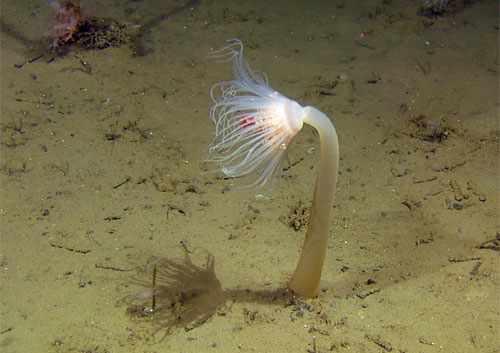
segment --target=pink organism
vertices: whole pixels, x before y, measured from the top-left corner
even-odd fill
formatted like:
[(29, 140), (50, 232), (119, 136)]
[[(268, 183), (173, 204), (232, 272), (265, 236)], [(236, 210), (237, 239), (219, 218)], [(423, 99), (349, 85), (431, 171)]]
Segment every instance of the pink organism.
[(51, 39), (51, 49), (57, 50), (66, 44), (70, 43), (75, 40), (75, 36), (78, 32), (81, 24), (85, 22), (85, 16), (82, 15), (80, 4), (80, 0), (50, 0), (50, 5), (56, 12), (49, 35)]

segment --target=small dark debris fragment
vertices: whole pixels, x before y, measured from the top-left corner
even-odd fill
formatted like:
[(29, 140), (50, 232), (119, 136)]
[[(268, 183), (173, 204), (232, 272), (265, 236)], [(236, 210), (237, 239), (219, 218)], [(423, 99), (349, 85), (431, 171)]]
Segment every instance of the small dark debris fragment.
[(304, 158), (299, 158), (298, 160), (292, 163), (291, 163), (287, 166), (283, 168), (283, 171), (287, 171), (291, 168), (295, 166), (299, 163), (303, 161)]
[(127, 177), (125, 180), (118, 184), (114, 186), (113, 185), (113, 189), (117, 189), (122, 186), (126, 183), (132, 180), (131, 179), (130, 177)]
[(304, 227), (308, 225), (308, 218), (309, 214), (308, 209), (304, 203), (300, 199), (295, 205), (291, 206), (289, 212), (284, 219), (284, 223), (296, 231), (298, 231)]
[(304, 310), (311, 312), (315, 312), (315, 308), (313, 306), (306, 302), (302, 300), (298, 299), (294, 299), (290, 302), (290, 306), (294, 307), (292, 309), (293, 311), (297, 311)]
[(111, 133), (109, 132), (105, 134), (105, 136), (106, 140), (111, 141), (117, 140), (118, 139), (122, 137), (121, 135), (116, 133)]
[(131, 270), (125, 269), (124, 269), (112, 266), (107, 266), (99, 264), (95, 264), (95, 268), (100, 269), (110, 270), (118, 272), (128, 272)]
[(381, 79), (369, 79), (371, 80), (367, 80), (367, 84), (377, 84), (381, 83)]
[(187, 241), (184, 239), (183, 238), (180, 242), (181, 245), (186, 253), (193, 253), (193, 251), (188, 249)]
[(14, 66), (19, 69), (20, 67), (21, 69), (24, 65), (35, 62), (36, 61), (42, 57), (43, 57), (43, 54), (42, 54), (40, 55), (39, 55), (34, 58), (27, 60), (24, 62), (20, 64), (15, 64)]
[(119, 220), (122, 218), (119, 216), (109, 216), (105, 218), (104, 219), (104, 220), (109, 221)]
[(417, 238), (415, 242), (415, 245), (418, 246), (422, 244), (428, 244), (434, 241), (434, 236), (431, 231), (430, 235), (426, 236), (417, 236)]
[(478, 249), (490, 249), (496, 251), (500, 251), (500, 232), (497, 232), (495, 236), (495, 238), (484, 241), (477, 246)]
[(13, 327), (10, 327), (6, 329), (0, 331), (0, 334), (3, 334), (9, 332), (13, 330)]
[(469, 258), (449, 258), (448, 261), (453, 263), (457, 263), (471, 261), (476, 261), (481, 259), (481, 257), (471, 257)]
[(80, 281), (79, 284), (79, 288), (84, 288), (88, 285), (92, 285), (94, 283), (92, 282), (94, 281), (90, 280), (86, 282), (84, 281)]
[(416, 209), (422, 207), (422, 205), (421, 201), (416, 201), (412, 200), (406, 201), (406, 200), (400, 203), (405, 206), (411, 211), (412, 211)]
[(79, 253), (86, 254), (90, 252), (92, 250), (86, 249), (84, 250), (67, 247), (66, 246), (52, 243), (51, 246), (56, 248), (63, 249), (67, 250), (67, 251)]
[(380, 289), (375, 289), (373, 290), (363, 294), (356, 294), (357, 297), (361, 299), (364, 299), (370, 295), (380, 292)]
[(388, 342), (386, 342), (377, 337), (376, 337), (366, 334), (365, 337), (366, 338), (370, 341), (386, 351), (391, 352), (393, 349), (390, 343)]
[(171, 204), (168, 208), (168, 211), (176, 211), (181, 214), (184, 215), (186, 214), (184, 210), (178, 206), (172, 205)]

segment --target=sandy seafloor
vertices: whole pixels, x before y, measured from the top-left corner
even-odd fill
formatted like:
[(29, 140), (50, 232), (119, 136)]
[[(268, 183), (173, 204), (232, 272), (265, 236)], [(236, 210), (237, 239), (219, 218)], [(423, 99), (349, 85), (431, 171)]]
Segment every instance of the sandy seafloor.
[[(82, 3), (94, 16), (109, 17), (125, 25), (135, 44), (101, 50), (73, 50), (60, 58), (44, 51), (43, 35), (50, 26), (51, 9), (46, 2), (1, 1), (1, 262), (0, 351), (5, 352), (418, 352), (499, 352), (499, 116), (498, 1), (478, 1), (460, 11), (433, 18), (418, 16), (418, 1), (198, 1), (110, 1)], [(232, 78), (231, 63), (216, 63), (207, 55), (230, 38), (242, 39), (250, 66), (267, 73), (271, 87), (303, 104), (316, 106), (332, 119), (340, 137), (340, 172), (321, 293), (317, 299), (298, 299), (286, 287), (300, 254), (318, 165), (319, 140), (311, 128), (305, 128), (292, 143), (281, 186), (272, 199), (261, 200), (233, 186), (240, 182), (202, 173), (215, 167), (201, 163), (213, 135), (209, 89), (214, 82)], [(149, 260), (156, 258), (157, 311), (151, 315), (151, 298), (136, 299), (151, 290), (153, 266), (145, 268)]]

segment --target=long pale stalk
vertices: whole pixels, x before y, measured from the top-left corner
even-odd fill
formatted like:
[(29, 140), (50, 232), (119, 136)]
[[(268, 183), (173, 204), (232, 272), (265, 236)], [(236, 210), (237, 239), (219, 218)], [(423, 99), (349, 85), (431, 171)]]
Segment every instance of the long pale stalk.
[(337, 134), (333, 124), (325, 114), (313, 107), (304, 107), (303, 122), (312, 126), (318, 131), (320, 138), (320, 162), (311, 211), (309, 224), (299, 262), (290, 281), (290, 288), (298, 294), (305, 297), (316, 297), (320, 290), (320, 280), (328, 242), (332, 211), (335, 195), (337, 181), (339, 160), (339, 147)]

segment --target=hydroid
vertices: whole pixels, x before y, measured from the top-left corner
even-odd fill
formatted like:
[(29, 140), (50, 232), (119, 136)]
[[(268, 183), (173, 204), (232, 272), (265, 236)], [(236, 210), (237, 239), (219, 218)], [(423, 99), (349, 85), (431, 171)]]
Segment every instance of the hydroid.
[(308, 228), (299, 261), (290, 281), (290, 288), (301, 296), (316, 297), (320, 290), (320, 281), (326, 253), (338, 172), (339, 149), (336, 131), (330, 119), (318, 109), (308, 106), (304, 107), (274, 90), (268, 85), (267, 78), (263, 73), (253, 71), (243, 56), (243, 45), (238, 39), (229, 40), (229, 45), (214, 53), (215, 57), (225, 60), (233, 60), (234, 80), (217, 83), (212, 87), (211, 94), (214, 104), (209, 112), (215, 125), (215, 137), (209, 148), (209, 156), (206, 160), (218, 163), (221, 171), (229, 177), (239, 177), (254, 175), (254, 179), (248, 186), (262, 186), (281, 178), (283, 165), (290, 143), (306, 122), (319, 132), (321, 152), (320, 161)]

